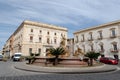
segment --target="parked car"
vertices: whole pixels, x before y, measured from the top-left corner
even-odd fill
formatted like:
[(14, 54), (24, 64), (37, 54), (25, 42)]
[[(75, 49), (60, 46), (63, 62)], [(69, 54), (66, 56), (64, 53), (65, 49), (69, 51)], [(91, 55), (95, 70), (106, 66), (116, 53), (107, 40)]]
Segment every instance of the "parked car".
[(0, 56), (0, 61), (2, 61), (3, 60), (3, 56), (1, 54)]
[(13, 56), (13, 61), (20, 61), (21, 59), (22, 53), (15, 53)]
[(100, 60), (100, 62), (107, 64), (113, 64), (114, 65), (118, 64), (118, 60), (110, 57), (101, 57)]

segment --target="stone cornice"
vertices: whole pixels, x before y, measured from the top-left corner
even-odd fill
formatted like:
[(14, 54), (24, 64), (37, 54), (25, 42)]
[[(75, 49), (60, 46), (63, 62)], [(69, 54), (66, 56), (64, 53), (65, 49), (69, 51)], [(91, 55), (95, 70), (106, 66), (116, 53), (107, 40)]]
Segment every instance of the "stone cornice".
[(115, 21), (107, 23), (101, 25), (95, 26), (88, 28), (77, 31), (72, 34), (77, 34), (78, 33), (87, 31), (97, 29), (101, 28), (106, 27), (117, 24), (120, 24), (120, 20), (116, 21)]
[(27, 20), (26, 20), (22, 23), (28, 25), (39, 26), (40, 27), (53, 29), (59, 30), (68, 31), (67, 28), (57, 26), (53, 25), (47, 24), (36, 22), (31, 21)]

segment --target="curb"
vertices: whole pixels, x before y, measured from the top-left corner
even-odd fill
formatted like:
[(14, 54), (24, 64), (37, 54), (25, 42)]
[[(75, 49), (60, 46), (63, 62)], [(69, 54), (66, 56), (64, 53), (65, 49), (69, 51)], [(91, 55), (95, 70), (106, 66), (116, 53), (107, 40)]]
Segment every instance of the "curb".
[(18, 65), (15, 65), (14, 68), (21, 70), (33, 72), (49, 73), (53, 73), (64, 74), (76, 74), (80, 73), (78, 74), (91, 73), (96, 73), (109, 72), (117, 70), (117, 67), (110, 65), (104, 65), (95, 67), (91, 67), (87, 68), (89, 67), (85, 68), (87, 67), (83, 68), (79, 67), (81, 68), (75, 68), (61, 67), (63, 68), (59, 67), (44, 67), (31, 65), (21, 64)]

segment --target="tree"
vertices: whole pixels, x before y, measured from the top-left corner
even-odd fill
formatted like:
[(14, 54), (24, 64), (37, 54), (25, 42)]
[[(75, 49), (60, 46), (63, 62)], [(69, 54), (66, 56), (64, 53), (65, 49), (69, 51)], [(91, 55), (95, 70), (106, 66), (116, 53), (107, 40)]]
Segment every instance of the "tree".
[(36, 60), (35, 57), (40, 55), (40, 53), (30, 53), (30, 56), (28, 56), (27, 55), (26, 60), (28, 60), (28, 64), (31, 64)]
[(65, 51), (63, 47), (60, 47), (56, 48), (50, 48), (49, 50), (51, 55), (55, 56), (54, 63), (54, 65), (57, 65), (58, 63), (58, 59), (59, 55), (65, 54)]
[(84, 55), (89, 58), (88, 62), (90, 59), (90, 63), (88, 63), (89, 66), (93, 66), (93, 60), (97, 59), (98, 57), (99, 55), (100, 57), (100, 53), (99, 53), (93, 51), (89, 52), (88, 52)]

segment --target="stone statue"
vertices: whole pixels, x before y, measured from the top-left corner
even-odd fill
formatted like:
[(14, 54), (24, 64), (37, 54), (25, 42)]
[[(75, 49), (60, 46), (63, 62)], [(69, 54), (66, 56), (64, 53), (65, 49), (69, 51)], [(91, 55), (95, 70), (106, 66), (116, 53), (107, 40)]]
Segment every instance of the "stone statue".
[(62, 37), (60, 44), (60, 47), (63, 47), (65, 51), (65, 54), (63, 55), (60, 56), (62, 57), (69, 57), (70, 55), (70, 54), (66, 46), (66, 42), (67, 38), (66, 40), (65, 36), (61, 35)]
[(60, 43), (61, 48), (62, 47), (65, 47), (66, 43), (65, 44), (66, 40), (65, 36), (62, 35), (62, 39)]
[(73, 56), (77, 56), (78, 57), (80, 55), (84, 55), (83, 51), (82, 53), (82, 48), (81, 50), (78, 46), (78, 48), (73, 55)]

